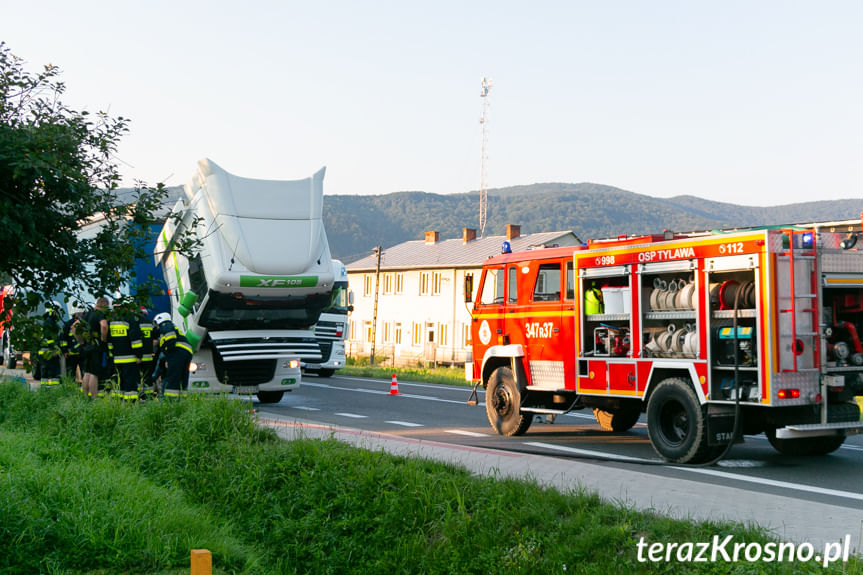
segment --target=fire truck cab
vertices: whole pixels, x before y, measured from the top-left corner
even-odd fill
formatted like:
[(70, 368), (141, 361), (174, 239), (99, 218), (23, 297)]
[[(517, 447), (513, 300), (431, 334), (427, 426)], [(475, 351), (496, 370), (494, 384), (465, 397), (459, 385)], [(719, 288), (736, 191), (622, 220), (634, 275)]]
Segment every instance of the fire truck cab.
[(537, 414), (555, 415), (589, 407), (604, 430), (628, 431), (645, 412), (650, 442), (661, 458), (678, 463), (703, 462), (719, 456), (731, 441), (742, 441), (742, 435), (764, 433), (775, 448), (787, 454), (816, 455), (836, 451), (847, 435), (863, 431), (855, 395), (863, 395), (863, 350), (858, 332), (863, 328), (863, 247), (855, 244), (860, 221), (846, 227), (800, 227), (682, 235), (665, 234), (594, 241), (578, 247), (540, 249), (498, 255), (485, 262), (475, 298), (466, 284), (466, 300), (472, 303), (473, 380), (486, 389), (486, 409), (491, 426), (502, 435), (523, 435)]

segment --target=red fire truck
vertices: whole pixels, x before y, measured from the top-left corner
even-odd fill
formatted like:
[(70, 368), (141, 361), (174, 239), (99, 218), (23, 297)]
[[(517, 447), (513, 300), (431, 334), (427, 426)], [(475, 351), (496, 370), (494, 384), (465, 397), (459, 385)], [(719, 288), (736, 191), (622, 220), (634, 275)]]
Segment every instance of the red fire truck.
[(669, 233), (595, 241), (576, 247), (538, 249), (495, 256), (485, 262), (475, 298), (466, 281), (466, 300), (472, 303), (473, 380), (486, 389), (486, 409), (491, 426), (502, 435), (523, 435), (537, 414), (555, 415), (590, 407), (603, 430), (624, 431), (632, 427), (644, 411), (651, 445), (664, 460), (682, 463), (705, 462), (721, 455), (729, 443), (747, 434), (765, 433), (773, 447), (786, 454), (819, 455), (837, 450), (847, 435), (863, 431), (855, 396), (863, 394), (863, 243), (856, 245), (861, 222), (682, 235)]

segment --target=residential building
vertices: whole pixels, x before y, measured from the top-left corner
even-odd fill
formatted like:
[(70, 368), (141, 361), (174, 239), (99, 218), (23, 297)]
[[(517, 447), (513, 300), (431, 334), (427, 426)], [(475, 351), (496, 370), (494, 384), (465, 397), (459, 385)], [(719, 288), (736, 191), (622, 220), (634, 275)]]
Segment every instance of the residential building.
[[(373, 342), (376, 362), (388, 365), (416, 365), (423, 363), (459, 365), (468, 360), (471, 348), (470, 333), (470, 313), (464, 297), (465, 276), (472, 276), (474, 295), (478, 285), (480, 271), (484, 260), (501, 252), (504, 241), (508, 241), (513, 251), (559, 246), (576, 245), (581, 241), (570, 231), (536, 233), (521, 235), (519, 225), (507, 225), (506, 235), (478, 238), (475, 229), (463, 228), (461, 238), (441, 239), (438, 231), (426, 231), (424, 240), (409, 241), (384, 249), (381, 256), (379, 273), (377, 267), (377, 255), (373, 253), (362, 259), (346, 265), (350, 289), (354, 294), (354, 308), (350, 318), (350, 339), (346, 344), (348, 356), (370, 356)], [(374, 314), (376, 289), (378, 297), (376, 320)]]

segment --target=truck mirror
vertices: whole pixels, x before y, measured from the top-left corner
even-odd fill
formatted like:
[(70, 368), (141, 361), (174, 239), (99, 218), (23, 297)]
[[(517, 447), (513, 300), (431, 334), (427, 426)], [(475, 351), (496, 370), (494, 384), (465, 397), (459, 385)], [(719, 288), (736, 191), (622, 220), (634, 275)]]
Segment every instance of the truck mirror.
[(192, 291), (187, 291), (184, 295), (178, 307), (177, 311), (181, 316), (186, 317), (190, 314), (192, 309), (197, 301), (197, 294)]
[(469, 275), (465, 275), (464, 280), (464, 293), (465, 303), (469, 303), (472, 301), (473, 283), (473, 275), (471, 274)]
[(348, 303), (351, 305), (355, 304), (354, 303), (354, 293), (353, 291), (349, 291), (348, 294)]

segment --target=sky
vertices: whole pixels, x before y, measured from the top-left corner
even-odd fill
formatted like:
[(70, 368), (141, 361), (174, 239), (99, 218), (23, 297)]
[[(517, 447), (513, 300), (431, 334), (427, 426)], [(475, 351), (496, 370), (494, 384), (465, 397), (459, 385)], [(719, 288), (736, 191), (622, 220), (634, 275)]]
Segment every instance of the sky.
[(828, 199), (863, 198), (863, 3), (858, 0), (702, 0), (563, 0), (559, 1), (369, 0), (244, 1), (0, 0), (0, 40), (34, 72), (49, 63), (59, 66), (67, 89), (63, 101), (73, 108), (128, 118), (131, 126), (116, 155), (125, 183), (181, 185), (192, 177), (198, 160), (205, 156), (237, 176), (266, 179), (301, 179), (326, 166), (325, 194), (383, 194), (407, 190), (444, 194), (476, 191), (482, 186), (482, 78), (492, 80), (487, 100), (487, 188), (549, 182), (593, 182), (655, 197), (688, 195), (746, 205), (765, 206)]

